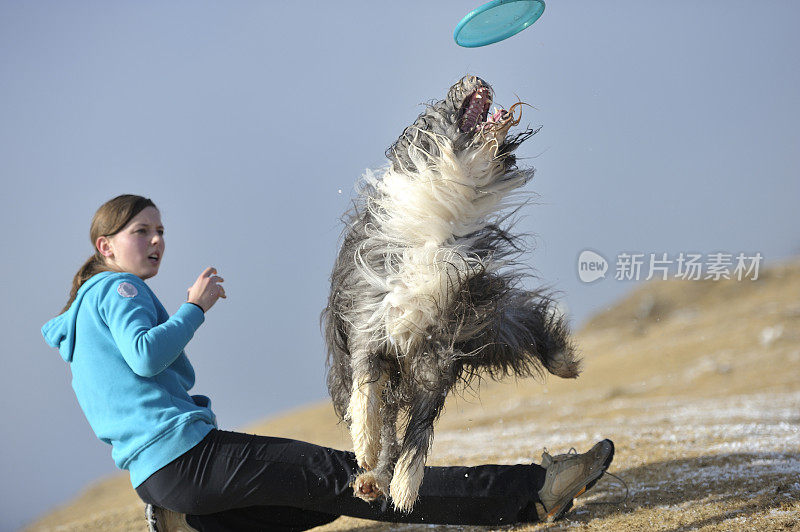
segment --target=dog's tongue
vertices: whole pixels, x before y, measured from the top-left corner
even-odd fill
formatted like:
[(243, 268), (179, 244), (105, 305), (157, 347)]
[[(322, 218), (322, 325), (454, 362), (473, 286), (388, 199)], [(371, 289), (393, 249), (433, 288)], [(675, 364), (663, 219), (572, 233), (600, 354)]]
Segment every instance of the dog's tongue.
[(500, 108), (496, 108), (492, 115), (487, 118), (487, 122), (491, 123), (494, 122), (498, 122), (503, 116), (506, 111), (504, 109)]
[(490, 91), (484, 87), (480, 87), (469, 96), (468, 101), (465, 101), (463, 114), (461, 119), (460, 128), (462, 132), (467, 132), (471, 130), (480, 122), (485, 120), (491, 104)]

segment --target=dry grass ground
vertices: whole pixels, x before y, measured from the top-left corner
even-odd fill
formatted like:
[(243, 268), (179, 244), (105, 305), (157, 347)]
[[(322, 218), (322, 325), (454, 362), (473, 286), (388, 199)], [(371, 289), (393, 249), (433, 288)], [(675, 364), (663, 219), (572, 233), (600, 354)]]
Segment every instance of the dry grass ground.
[[(577, 502), (576, 508), (558, 523), (503, 528), (523, 531), (566, 530), (800, 530), (800, 262), (795, 261), (763, 271), (758, 281), (675, 281), (647, 283), (618, 304), (595, 317), (576, 337), (585, 358), (585, 372), (576, 382), (551, 379), (544, 383), (530, 380), (483, 384), (478, 395), (452, 396), (438, 425), (430, 465), (537, 462), (544, 447), (557, 454), (574, 446), (581, 452), (603, 437), (612, 437), (618, 450), (611, 471), (625, 479), (631, 491), (623, 503), (624, 490), (608, 476)], [(48, 514), (28, 529), (32, 531), (143, 530), (142, 507), (124, 474), (93, 485), (71, 503)], [(349, 447), (348, 435), (337, 423), (328, 402), (304, 408), (248, 428), (252, 432), (293, 437), (340, 448)], [(446, 527), (383, 524), (344, 517), (319, 530), (357, 530), (365, 532), (435, 529), (486, 530), (478, 527)]]

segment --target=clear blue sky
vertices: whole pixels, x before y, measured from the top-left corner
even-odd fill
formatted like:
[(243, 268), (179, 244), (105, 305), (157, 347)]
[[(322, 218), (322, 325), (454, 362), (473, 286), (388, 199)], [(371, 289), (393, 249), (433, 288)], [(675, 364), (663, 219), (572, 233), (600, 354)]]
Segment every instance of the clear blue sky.
[(519, 153), (539, 170), (529, 189), (539, 194), (539, 204), (527, 207), (518, 229), (538, 235), (529, 263), (560, 291), (577, 325), (629, 290), (634, 283), (608, 279), (588, 285), (577, 280), (576, 258), (587, 247), (612, 260), (619, 252), (762, 252), (766, 264), (800, 252), (800, 161), (800, 39), (796, 30), (800, 7), (796, 2), (706, 1), (676, 5), (659, 2), (550, 2), (539, 23), (507, 41), (479, 49), (461, 49), (451, 40), (455, 23), (479, 2), (13, 2), (0, 0), (0, 176), (3, 186), (2, 337), (4, 341), (0, 388), (4, 409), (0, 463), (0, 530), (11, 530), (75, 494), (91, 480), (115, 472), (108, 447), (95, 439), (72, 394), (68, 366), (42, 340), (38, 328), (63, 306), (74, 271), (91, 252), (87, 228), (99, 204), (120, 193), (143, 193), (161, 206), (168, 247), (161, 272), (150, 284), (170, 311), (180, 306), (188, 286), (205, 266), (215, 265), (225, 278), (229, 299), (215, 307), (187, 350), (198, 374), (196, 392), (212, 396), (221, 427), (231, 429), (290, 407), (325, 397), (322, 343), (318, 325), (341, 227), (337, 219), (348, 206), (353, 184), (365, 168), (384, 164), (383, 152), (422, 109), (420, 103), (442, 97), (450, 84), (466, 73), (476, 73), (494, 85), (498, 102), (508, 106), (519, 97), (537, 108), (526, 110), (522, 122), (544, 127)]

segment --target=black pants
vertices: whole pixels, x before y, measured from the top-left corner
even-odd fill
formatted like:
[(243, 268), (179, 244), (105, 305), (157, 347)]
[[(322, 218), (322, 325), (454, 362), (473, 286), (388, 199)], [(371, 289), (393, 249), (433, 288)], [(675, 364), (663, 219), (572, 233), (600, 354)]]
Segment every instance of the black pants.
[(342, 515), (382, 521), (435, 524), (498, 525), (535, 521), (537, 516), (534, 504), (544, 480), (545, 469), (537, 465), (484, 465), (472, 467), (426, 467), (418, 501), (410, 513), (395, 512), (385, 497), (369, 503), (354, 496), (350, 483), (359, 471), (354, 454), (295, 440), (215, 430), (210, 432), (198, 445), (152, 475), (135, 490), (143, 501), (186, 514), (188, 523), (202, 532), (280, 530), (287, 531), (304, 530), (328, 523)]

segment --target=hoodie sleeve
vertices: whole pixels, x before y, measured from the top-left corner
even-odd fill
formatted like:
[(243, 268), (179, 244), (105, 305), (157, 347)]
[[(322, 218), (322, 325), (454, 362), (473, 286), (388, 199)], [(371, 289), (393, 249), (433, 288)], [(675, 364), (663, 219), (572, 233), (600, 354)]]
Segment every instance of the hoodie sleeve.
[(116, 344), (126, 362), (135, 373), (143, 377), (153, 377), (168, 367), (179, 357), (197, 329), (204, 322), (204, 315), (201, 309), (194, 305), (186, 303), (164, 323), (158, 324), (156, 305), (148, 289), (138, 277), (127, 275), (123, 277), (116, 277), (106, 285), (100, 304), (101, 312)]

